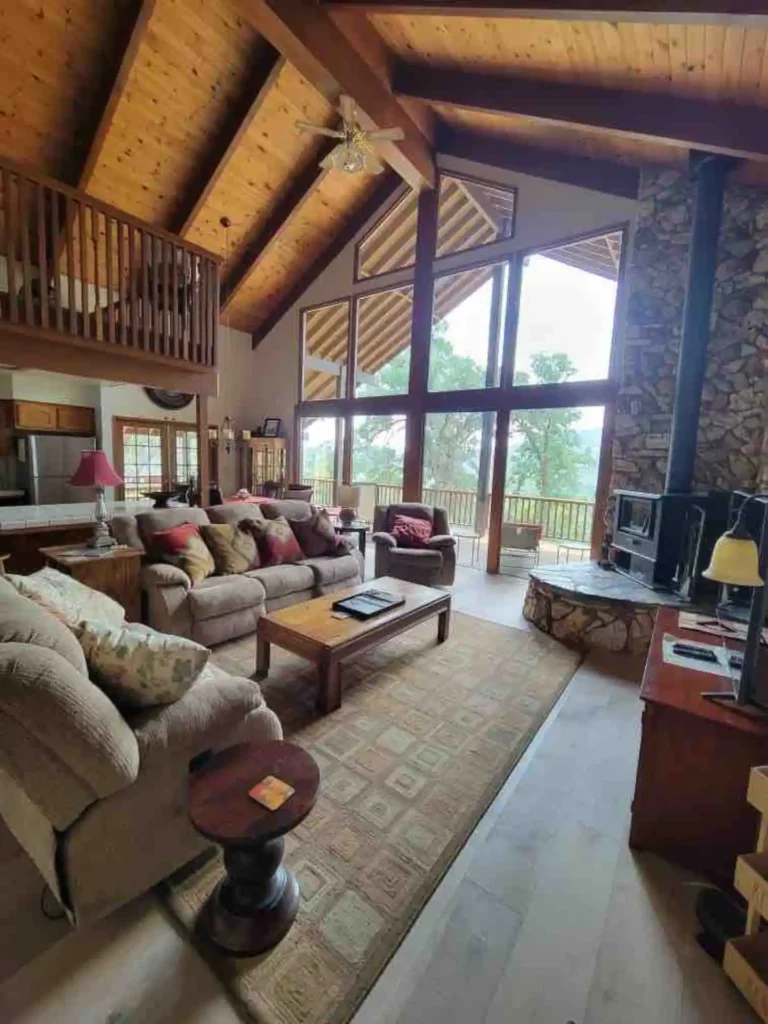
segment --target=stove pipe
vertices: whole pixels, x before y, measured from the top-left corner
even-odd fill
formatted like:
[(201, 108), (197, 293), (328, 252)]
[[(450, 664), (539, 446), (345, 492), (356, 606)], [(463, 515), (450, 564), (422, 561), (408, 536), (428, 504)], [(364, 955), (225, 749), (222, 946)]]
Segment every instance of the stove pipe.
[(690, 160), (691, 172), (697, 183), (682, 331), (676, 379), (675, 395), (665, 489), (667, 493), (690, 493), (692, 487), (701, 401), (705, 372), (717, 258), (717, 248), (722, 216), (724, 184), (727, 172), (739, 162), (732, 158), (705, 153), (692, 153)]

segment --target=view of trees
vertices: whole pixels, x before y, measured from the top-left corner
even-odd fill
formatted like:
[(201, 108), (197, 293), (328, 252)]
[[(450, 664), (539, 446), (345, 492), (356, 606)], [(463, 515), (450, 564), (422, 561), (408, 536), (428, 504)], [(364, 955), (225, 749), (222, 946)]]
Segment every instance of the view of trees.
[[(545, 496), (594, 498), (600, 430), (578, 430), (581, 413), (577, 408), (515, 412), (511, 430), (506, 492)], [(483, 427), (483, 413), (446, 413), (426, 416), (424, 452), (424, 487), (444, 489), (476, 489)], [(353, 453), (353, 480), (402, 485), (405, 420), (402, 416), (369, 416), (356, 419)], [(433, 391), (485, 386), (485, 368), (467, 356), (457, 354), (447, 336), (445, 322), (438, 322), (433, 330), (430, 387)], [(568, 356), (562, 353), (536, 353), (531, 359), (531, 374), (517, 374), (516, 384), (556, 383), (568, 380), (577, 371)], [(334, 438), (331, 420), (321, 439), (305, 438), (303, 464), (304, 477), (332, 478)], [(409, 352), (401, 352), (379, 371), (376, 394), (405, 394), (409, 370)], [(493, 430), (493, 415), (488, 415), (488, 430)]]

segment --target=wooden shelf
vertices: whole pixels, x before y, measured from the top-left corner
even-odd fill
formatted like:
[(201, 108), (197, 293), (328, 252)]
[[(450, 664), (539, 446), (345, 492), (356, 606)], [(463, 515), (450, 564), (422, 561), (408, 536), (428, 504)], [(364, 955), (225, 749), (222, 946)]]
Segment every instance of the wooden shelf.
[(744, 937), (729, 941), (726, 947), (723, 965), (726, 972), (736, 986), (764, 1021), (768, 1020), (768, 951), (768, 932)]

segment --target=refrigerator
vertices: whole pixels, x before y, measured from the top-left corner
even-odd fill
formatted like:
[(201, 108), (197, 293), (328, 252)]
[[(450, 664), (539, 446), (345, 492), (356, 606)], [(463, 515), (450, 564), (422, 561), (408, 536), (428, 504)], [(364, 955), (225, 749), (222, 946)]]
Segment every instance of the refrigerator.
[(56, 504), (95, 501), (95, 488), (72, 487), (69, 482), (79, 464), (82, 451), (96, 448), (96, 438), (85, 436), (37, 435), (32, 434), (17, 438), (18, 486), (27, 490), (31, 504)]

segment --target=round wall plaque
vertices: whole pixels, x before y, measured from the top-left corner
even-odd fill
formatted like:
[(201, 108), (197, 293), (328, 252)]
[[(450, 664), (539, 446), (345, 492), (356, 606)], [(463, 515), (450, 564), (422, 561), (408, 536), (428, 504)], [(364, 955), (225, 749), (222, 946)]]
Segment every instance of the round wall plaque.
[(194, 399), (194, 395), (178, 391), (159, 389), (148, 387), (143, 388), (147, 395), (152, 402), (161, 408), (167, 410), (179, 410), (184, 408), (190, 404)]

